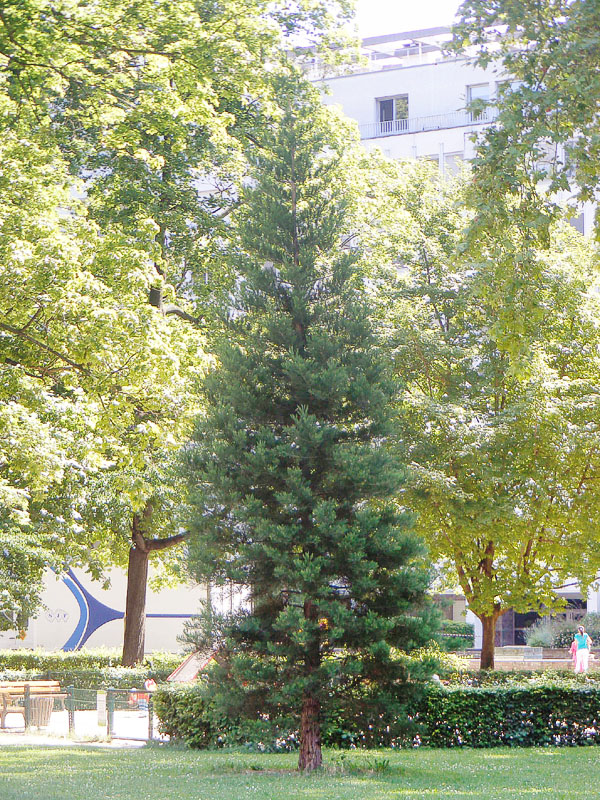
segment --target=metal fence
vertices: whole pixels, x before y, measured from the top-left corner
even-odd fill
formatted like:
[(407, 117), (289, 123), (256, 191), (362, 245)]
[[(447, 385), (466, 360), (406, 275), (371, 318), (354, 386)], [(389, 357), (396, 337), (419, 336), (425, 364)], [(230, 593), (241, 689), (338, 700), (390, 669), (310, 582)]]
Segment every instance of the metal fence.
[(154, 713), (151, 693), (143, 689), (114, 689), (100, 690), (68, 686), (59, 697), (33, 697), (25, 704), (22, 715), (13, 714), (7, 716), (7, 730), (37, 730), (55, 736), (66, 736), (89, 741), (106, 738), (136, 741), (164, 741), (168, 738), (161, 735), (158, 729), (158, 719)]

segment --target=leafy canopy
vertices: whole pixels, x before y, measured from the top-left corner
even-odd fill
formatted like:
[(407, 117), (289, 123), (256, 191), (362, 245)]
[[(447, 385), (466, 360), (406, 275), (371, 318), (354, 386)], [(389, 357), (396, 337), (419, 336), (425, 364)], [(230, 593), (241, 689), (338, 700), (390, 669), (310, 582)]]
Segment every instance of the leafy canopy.
[(532, 253), (538, 276), (535, 288), (539, 319), (536, 328), (528, 333), (529, 368), (525, 371), (503, 344), (497, 312), (499, 300), (508, 316), (511, 302), (497, 280), (496, 263), (475, 259), (461, 247), (469, 221), (464, 210), (463, 185), (443, 182), (426, 165), (403, 165), (397, 200), (410, 212), (411, 222), (396, 233), (396, 250), (403, 265), (392, 288), (385, 295), (385, 317), (398, 378), (406, 387), (398, 410), (405, 426), (399, 455), (411, 465), (414, 478), (401, 494), (402, 502), (418, 511), (417, 529), (425, 536), (435, 557), (451, 565), (473, 612), (490, 619), (511, 608), (521, 611), (558, 606), (555, 590), (567, 577), (577, 577), (584, 587), (594, 580), (599, 565), (597, 535), (600, 508), (595, 484), (600, 466), (598, 455), (598, 267), (595, 249), (568, 225), (552, 230), (552, 250)]

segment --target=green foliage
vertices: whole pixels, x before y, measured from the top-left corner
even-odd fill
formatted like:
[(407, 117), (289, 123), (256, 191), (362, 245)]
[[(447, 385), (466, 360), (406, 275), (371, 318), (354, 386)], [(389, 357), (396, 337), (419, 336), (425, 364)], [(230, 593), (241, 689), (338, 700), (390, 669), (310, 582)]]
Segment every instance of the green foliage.
[[(396, 256), (405, 267), (393, 280), (393, 263), (382, 277), (382, 317), (394, 356), (397, 378), (403, 389), (398, 412), (404, 427), (398, 457), (412, 464), (412, 480), (403, 488), (399, 501), (418, 512), (417, 525), (443, 569), (452, 567), (471, 610), (490, 625), (484, 629), (484, 647), (493, 643), (493, 624), (504, 610), (558, 609), (562, 602), (554, 589), (567, 577), (578, 577), (583, 587), (592, 583), (599, 565), (597, 536), (600, 507), (592, 476), (600, 466), (595, 443), (598, 436), (598, 399), (597, 256), (594, 247), (566, 225), (552, 229), (552, 252), (530, 248), (528, 256), (531, 272), (520, 274), (520, 263), (509, 259), (500, 267), (494, 250), (475, 252), (464, 242), (469, 216), (464, 207), (464, 182), (444, 183), (424, 165), (406, 164), (399, 175), (396, 194), (409, 220), (395, 234)], [(537, 307), (524, 329), (518, 320), (526, 304), (525, 294)], [(514, 333), (521, 344), (516, 350), (509, 344)], [(519, 285), (514, 294), (504, 279)], [(491, 245), (505, 247), (490, 234)]]
[(249, 585), (253, 609), (232, 619), (224, 642), (228, 663), (215, 672), (214, 691), (226, 714), (237, 708), (280, 704), (298, 710), (302, 703), (324, 704), (328, 685), (350, 698), (357, 685), (379, 685), (380, 692), (359, 699), (377, 701), (402, 668), (390, 658), (393, 645), (409, 649), (431, 638), (432, 618), (425, 595), (429, 577), (421, 541), (410, 532), (410, 518), (392, 503), (406, 471), (385, 446), (393, 429), (391, 400), (395, 392), (372, 325), (355, 253), (341, 246), (358, 193), (351, 180), (355, 163), (348, 130), (323, 107), (314, 90), (295, 80), (279, 82), (279, 113), (267, 126), (253, 155), (254, 171), (236, 219), (242, 249), (236, 259), (241, 278), (232, 296), (217, 366), (204, 383), (206, 410), (186, 451), (186, 466), (196, 512), (192, 521), (191, 564), (197, 578)]
[(134, 687), (143, 690), (145, 679), (152, 678), (159, 684), (164, 682), (172, 670), (152, 668), (147, 665), (139, 665), (132, 667), (113, 666), (113, 667), (81, 668), (25, 669), (6, 669), (0, 670), (0, 680), (20, 681), (27, 680), (58, 680), (62, 687), (74, 686), (78, 689), (105, 689), (112, 688), (124, 690), (128, 690)]
[[(279, 752), (298, 749), (299, 743), (299, 719), (292, 708), (279, 707), (277, 717), (264, 710), (252, 718), (241, 716), (223, 716), (211, 697), (211, 691), (205, 685), (173, 689), (160, 688), (154, 695), (154, 706), (160, 721), (160, 730), (175, 740), (182, 741), (192, 747), (202, 749), (209, 747), (240, 747), (261, 752)], [(340, 703), (334, 694), (330, 692), (322, 710), (321, 734), (323, 745), (346, 748), (385, 746), (410, 727), (406, 719), (399, 720), (384, 714), (353, 713), (347, 703)]]
[(498, 345), (512, 357), (514, 371), (536, 371), (536, 332), (544, 328), (543, 302), (538, 291), (543, 280), (538, 253), (555, 249), (552, 230), (557, 220), (576, 216), (583, 211), (583, 202), (595, 200), (600, 170), (600, 152), (597, 139), (596, 114), (600, 92), (597, 76), (598, 49), (595, 34), (599, 24), (598, 3), (585, 0), (465, 0), (459, 11), (460, 22), (454, 30), (454, 48), (482, 67), (492, 66), (505, 79), (498, 82), (498, 96), (492, 101), (499, 117), (477, 136), (476, 156), (473, 162), (473, 180), (468, 193), (468, 202), (474, 213), (468, 244), (475, 259), (488, 264), (487, 286), (495, 298), (492, 321)]
[(566, 620), (560, 617), (543, 617), (539, 620), (526, 631), (526, 640), (528, 645), (569, 649), (579, 624), (583, 625), (595, 644), (600, 641), (600, 614), (591, 612), (576, 622)]
[(72, 685), (78, 688), (115, 688), (128, 689), (132, 687), (142, 687), (146, 678), (152, 678), (159, 683), (164, 682), (168, 676), (181, 662), (181, 655), (156, 652), (147, 656), (143, 663), (134, 668), (120, 666), (121, 655), (119, 651), (102, 649), (65, 652), (54, 652), (23, 650), (0, 650), (0, 680), (22, 680), (45, 679), (59, 680), (63, 687)]
[[(435, 643), (408, 653), (393, 650), (392, 655), (396, 679), (393, 684), (376, 681), (343, 684), (337, 676), (323, 691), (321, 711), (322, 719), (321, 735), (324, 745), (344, 748), (389, 746), (414, 734), (416, 729), (410, 719), (414, 705), (423, 694), (429, 678), (434, 671), (444, 678), (452, 674), (457, 675), (465, 668), (465, 661), (444, 652)], [(260, 751), (276, 752), (298, 748), (299, 717), (293, 695), (285, 703), (280, 699), (274, 702), (271, 691), (258, 691), (258, 680), (252, 688), (252, 705), (247, 695), (245, 707), (231, 704), (227, 713), (223, 712), (223, 702), (215, 692), (215, 685), (222, 681), (223, 671), (216, 669), (212, 680), (185, 687), (163, 687), (155, 694), (155, 707), (161, 722), (161, 731), (198, 748), (242, 746)], [(225, 683), (226, 691), (236, 691), (229, 683)]]
[(572, 669), (510, 670), (465, 670), (448, 675), (444, 683), (450, 686), (494, 687), (499, 686), (527, 687), (536, 686), (572, 686), (600, 688), (600, 674), (592, 672), (586, 674), (576, 673)]
[(272, 719), (265, 713), (254, 718), (226, 717), (221, 715), (206, 685), (198, 684), (194, 686), (159, 688), (154, 695), (154, 708), (159, 720), (160, 731), (170, 736), (171, 740), (182, 742), (193, 748), (202, 749), (213, 747), (233, 747), (242, 745), (246, 749), (261, 752), (281, 752), (298, 749), (298, 720), (291, 716)]
[(435, 673), (439, 678), (446, 679), (454, 675), (463, 675), (468, 669), (469, 663), (466, 659), (445, 650), (436, 642), (430, 642), (426, 646), (415, 649), (409, 653), (395, 652), (394, 656), (404, 662), (411, 679), (423, 682)]
[(42, 671), (53, 669), (101, 668), (107, 666), (111, 667), (119, 664), (119, 655), (117, 651), (108, 649), (47, 652), (43, 650), (15, 649), (9, 650), (0, 650), (0, 669), (23, 670), (38, 670)]
[(600, 688), (555, 686), (548, 685), (528, 687), (454, 688), (429, 690), (424, 704), (416, 718), (427, 727), (427, 733), (422, 736), (422, 743), (435, 747), (564, 746), (599, 744), (600, 733), (597, 729), (597, 720), (600, 713)]
[(159, 688), (154, 695), (154, 707), (160, 721), (159, 726), (161, 733), (166, 734), (174, 741), (182, 741), (195, 748), (204, 748), (215, 743), (215, 736), (208, 709), (209, 705), (206, 696), (206, 692), (204, 686), (189, 686), (191, 687)]
[(37, 142), (31, 131), (4, 131), (0, 151), (5, 170), (0, 178), (1, 275), (0, 458), (0, 540), (3, 556), (0, 562), (0, 625), (10, 628), (22, 625), (39, 605), (42, 571), (47, 564), (59, 571), (67, 565), (85, 565), (96, 578), (108, 564), (127, 562), (131, 516), (153, 497), (155, 534), (168, 533), (177, 523), (173, 507), (181, 505), (176, 477), (167, 464), (191, 418), (189, 385), (204, 363), (202, 341), (147, 302), (154, 271), (143, 251), (114, 227), (102, 231), (75, 197), (75, 182), (59, 149)]
[[(173, 455), (189, 432), (190, 417), (200, 411), (193, 389), (205, 363), (204, 340), (197, 330), (210, 316), (216, 297), (232, 278), (221, 257), (227, 232), (223, 220), (233, 205), (244, 162), (243, 147), (271, 101), (271, 71), (285, 70), (285, 44), (300, 28), (315, 45), (334, 34), (351, 12), (347, 0), (324, 3), (225, 0), (219, 3), (163, 0), (100, 0), (91, 4), (82, 0), (6, 0), (0, 18), (0, 240), (0, 548), (0, 628), (22, 627), (39, 606), (42, 568), (82, 565), (98, 578), (108, 566), (127, 564), (134, 524), (159, 555), (167, 576), (178, 577), (178, 564), (167, 545), (177, 544), (184, 502), (180, 477), (173, 467)], [(210, 173), (215, 179), (201, 191), (200, 179)]]
[(526, 642), (529, 646), (554, 647), (569, 647), (572, 641), (576, 626), (575, 624), (559, 617), (543, 617), (538, 620), (529, 628), (525, 632), (525, 638)]
[(441, 643), (444, 649), (448, 651), (464, 650), (474, 647), (474, 626), (470, 623), (447, 620), (442, 620), (440, 633), (441, 637)]
[(559, 213), (566, 193), (573, 209), (583, 201), (594, 199), (600, 173), (600, 151), (598, 147), (596, 117), (600, 88), (597, 77), (598, 43), (594, 33), (600, 25), (600, 12), (597, 3), (586, 0), (523, 0), (517, 4), (509, 0), (465, 0), (459, 10), (460, 23), (454, 29), (455, 49), (467, 54), (482, 67), (494, 62), (509, 78), (502, 87), (499, 99), (494, 101), (499, 110), (498, 120), (482, 135), (475, 164), (476, 188), (481, 214), (478, 224), (482, 230), (488, 223), (497, 230), (511, 226), (514, 215), (529, 228), (531, 239), (548, 240), (548, 226)]
[[(364, 748), (418, 746), (450, 747), (547, 746), (567, 746), (598, 743), (599, 734), (595, 722), (600, 711), (600, 684), (571, 674), (530, 676), (502, 673), (481, 673), (481, 685), (435, 687), (430, 684), (418, 697), (413, 696), (399, 716), (344, 715), (334, 701), (324, 708), (322, 730), (324, 744), (343, 748), (354, 747)], [(276, 718), (264, 713), (253, 720), (219, 718), (206, 686), (160, 689), (154, 698), (163, 731), (195, 748), (243, 745), (252, 749), (275, 752), (296, 747), (297, 719), (283, 715)]]
[(557, 636), (561, 636), (565, 633), (570, 633), (572, 641), (573, 635), (573, 624), (562, 619), (549, 617), (543, 617), (537, 621), (525, 631), (525, 640), (528, 646), (533, 646), (550, 648), (556, 646), (554, 642)]

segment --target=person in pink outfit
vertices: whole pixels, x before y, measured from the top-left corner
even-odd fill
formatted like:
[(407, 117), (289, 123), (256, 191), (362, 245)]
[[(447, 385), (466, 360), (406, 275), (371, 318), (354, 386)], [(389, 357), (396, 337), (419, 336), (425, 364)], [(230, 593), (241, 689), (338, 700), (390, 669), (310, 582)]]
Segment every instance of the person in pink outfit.
[(576, 659), (575, 664), (575, 672), (587, 672), (589, 663), (589, 657), (592, 641), (590, 637), (585, 631), (584, 626), (580, 625), (572, 643), (572, 647), (576, 647), (575, 655)]
[(576, 661), (577, 643), (574, 639), (570, 647), (570, 653), (572, 657), (572, 662), (574, 671), (576, 668)]

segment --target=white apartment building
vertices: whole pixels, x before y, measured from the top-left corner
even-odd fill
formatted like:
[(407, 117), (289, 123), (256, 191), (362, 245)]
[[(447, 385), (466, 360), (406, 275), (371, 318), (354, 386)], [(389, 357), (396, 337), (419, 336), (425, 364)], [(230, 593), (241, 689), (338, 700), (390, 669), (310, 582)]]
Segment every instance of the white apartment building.
[[(501, 84), (511, 79), (493, 64), (486, 69), (470, 64), (467, 58), (444, 53), (444, 45), (452, 39), (449, 27), (437, 27), (367, 38), (362, 41), (362, 52), (367, 62), (347, 74), (323, 78), (312, 76), (315, 83), (322, 87), (324, 104), (340, 106), (345, 115), (357, 121), (363, 146), (369, 150), (378, 148), (388, 157), (396, 159), (424, 158), (436, 161), (443, 174), (455, 172), (460, 161), (469, 161), (474, 156), (476, 135), (497, 116), (493, 103)], [(499, 618), (496, 642), (501, 645), (524, 644), (523, 629), (533, 622), (536, 614), (518, 614), (511, 611)], [(592, 590), (583, 598), (576, 583), (570, 583), (559, 590), (571, 607), (566, 617), (574, 619), (585, 610), (592, 612), (600, 612), (600, 591)], [(571, 223), (582, 233), (589, 235), (592, 231), (594, 211), (592, 204), (587, 204)], [(450, 595), (453, 619), (465, 619), (465, 602), (459, 595)], [(475, 625), (476, 647), (481, 647), (481, 623), (467, 608), (466, 619)], [(491, 101), (491, 105), (479, 111), (469, 111), (470, 104), (475, 100)]]
[[(452, 39), (449, 27), (437, 27), (367, 38), (363, 40), (362, 51), (367, 62), (347, 74), (323, 78), (312, 75), (315, 83), (322, 87), (324, 104), (339, 106), (346, 115), (358, 123), (362, 143), (368, 149), (378, 148), (387, 156), (394, 159), (425, 158), (437, 161), (442, 172), (455, 171), (459, 162), (473, 158), (475, 148), (474, 137), (497, 116), (493, 103), (500, 85), (510, 81), (510, 77), (492, 65), (485, 69), (469, 63), (468, 58), (445, 54), (443, 47)], [(571, 223), (582, 233), (590, 234), (593, 226), (593, 206), (588, 203)], [(469, 111), (470, 104), (475, 100), (491, 101), (492, 105), (479, 111)]]

